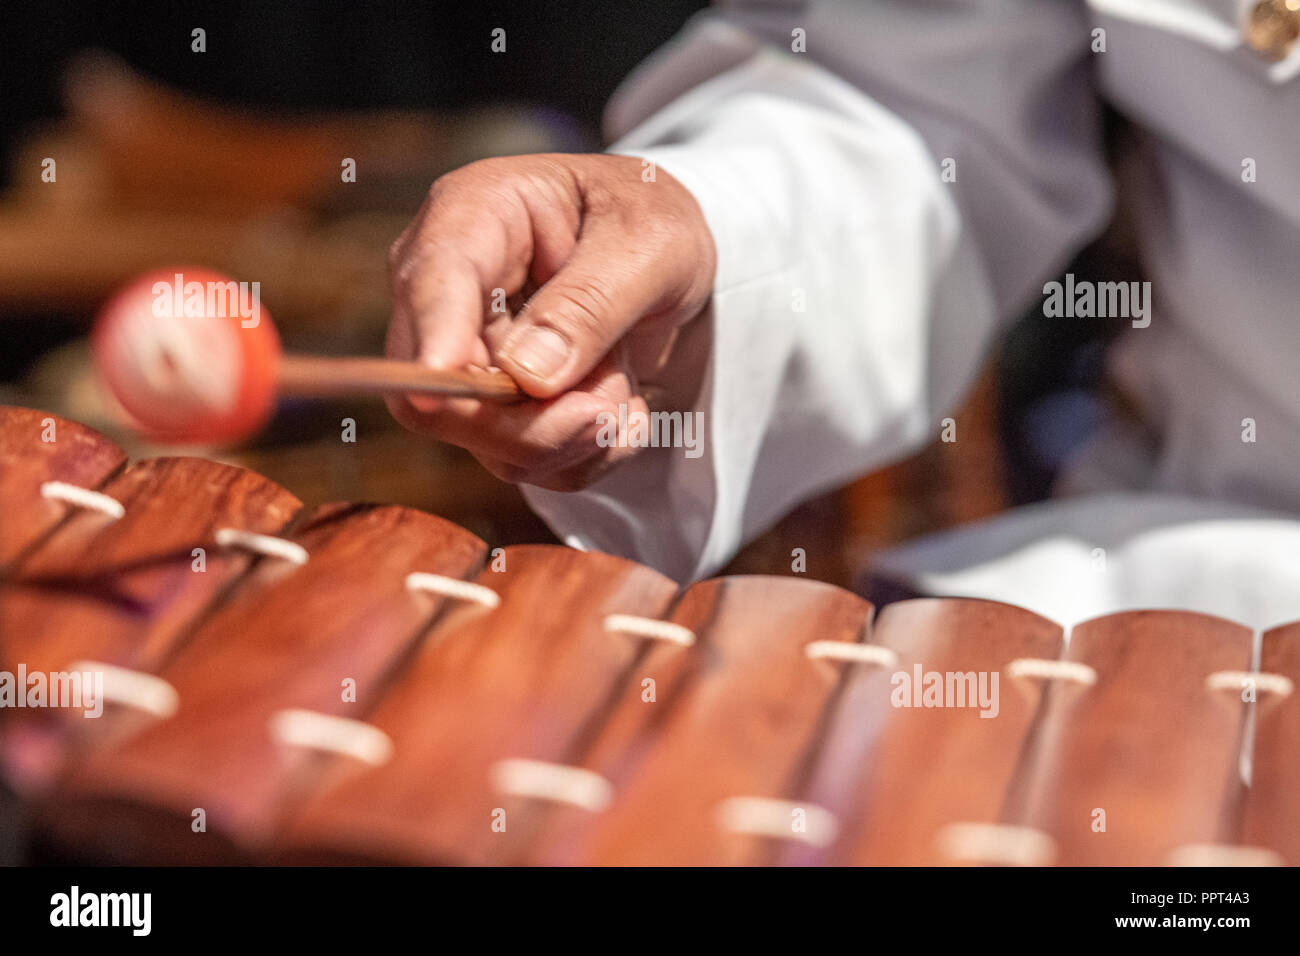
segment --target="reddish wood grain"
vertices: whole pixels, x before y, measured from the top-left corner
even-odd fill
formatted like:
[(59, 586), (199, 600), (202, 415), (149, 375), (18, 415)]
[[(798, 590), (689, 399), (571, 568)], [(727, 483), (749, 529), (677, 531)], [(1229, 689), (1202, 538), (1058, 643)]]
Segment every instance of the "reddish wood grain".
[[(293, 860), (347, 859), (409, 863), (483, 863), (516, 860), (529, 840), (536, 809), (528, 799), (496, 793), (490, 781), (493, 764), (507, 758), (523, 758), (562, 763), (571, 759), (591, 725), (600, 720), (611, 694), (628, 680), (628, 669), (645, 650), (645, 639), (606, 631), (602, 623), (609, 613), (660, 617), (676, 593), (676, 584), (651, 569), (607, 555), (546, 546), (506, 548), (503, 571), (485, 570), (477, 580), (500, 594), (501, 606), (489, 612), (464, 608), (443, 621), (369, 721), (386, 731), (396, 744), (393, 761), (374, 770), (336, 761), (329, 785), (297, 815), (283, 841), (282, 854)], [(493, 830), (493, 812), (504, 811), (505, 831)]]
[[(0, 670), (52, 671), (84, 658), (162, 674), (179, 692), (180, 710), (164, 721), (113, 708), (99, 721), (48, 709), (0, 712), (0, 764), (10, 785), (34, 797), (47, 833), (71, 848), (125, 862), (359, 861), (421, 863), (739, 864), (760, 862), (943, 863), (934, 837), (946, 823), (1005, 823), (1037, 828), (1052, 837), (1061, 864), (1158, 865), (1187, 843), (1267, 847), (1300, 864), (1299, 692), (1243, 704), (1239, 693), (1206, 689), (1210, 672), (1249, 670), (1251, 631), (1229, 621), (1179, 611), (1128, 612), (1076, 626), (1066, 658), (1095, 668), (1096, 685), (1008, 677), (1010, 659), (1058, 655), (1060, 629), (1023, 609), (981, 601), (923, 600), (891, 605), (870, 638), (900, 656), (890, 667), (807, 659), (810, 640), (861, 641), (871, 606), (849, 593), (801, 578), (727, 578), (696, 584), (673, 604), (674, 585), (648, 568), (608, 556), (547, 547), (509, 548), (504, 571), (481, 570), (486, 545), (441, 519), (397, 507), (330, 505), (289, 530), (302, 505), (287, 491), (251, 472), (197, 459), (154, 459), (123, 469), (123, 452), (84, 426), (54, 418), (55, 442), (42, 441), (47, 414), (0, 406)], [(294, 707), (367, 720), (394, 740), (393, 760), (380, 768), (274, 741), (267, 727), (275, 712)], [(601, 813), (496, 792), (491, 769), (510, 756), (588, 767), (613, 783), (614, 803)], [(717, 812), (727, 798), (752, 796), (829, 809), (842, 825), (829, 848), (727, 831)], [(922, 672), (999, 674), (997, 717), (981, 718), (978, 707), (897, 707), (895, 674), (912, 674)], [(404, 576), (412, 570), (476, 579), (502, 596), (495, 610), (405, 590)], [(311, 554), (304, 567), (215, 545), (219, 527), (291, 536)], [(697, 632), (692, 648), (604, 631), (608, 613), (670, 618)], [(41, 498), (38, 487), (50, 479), (102, 490), (125, 504), (119, 521)], [(1300, 681), (1300, 622), (1265, 634), (1261, 669)], [(1254, 715), (1253, 782), (1246, 792), (1239, 773), (1246, 714)], [(193, 809), (205, 809), (207, 832), (191, 829)], [(505, 832), (492, 828), (495, 810), (505, 811)], [(194, 548), (204, 548), (205, 570), (195, 570)]]
[(95, 489), (125, 463), (125, 453), (101, 434), (85, 426), (32, 409), (0, 406), (0, 500), (4, 512), (0, 519), (0, 574), (12, 565), (23, 551), (56, 526), (72, 510), (69, 505), (41, 497), (40, 487), (46, 481), (61, 481), (81, 487)]
[[(4, 662), (25, 662), (29, 670), (52, 670), (80, 658), (147, 670), (155, 669), (193, 618), (247, 568), (252, 559), (247, 551), (221, 548), (215, 542), (216, 531), (227, 526), (272, 535), (286, 526), (302, 504), (283, 488), (253, 472), (196, 458), (162, 458), (136, 462), (102, 489), (125, 506), (125, 516), (117, 520), (94, 511), (78, 511), (26, 561), (0, 592), (0, 633), (4, 633)], [(206, 571), (196, 572), (194, 549), (203, 547)]]
[[(895, 666), (856, 665), (822, 749), (807, 796), (835, 813), (844, 824), (839, 842), (823, 851), (792, 846), (783, 861), (802, 864), (830, 862), (879, 865), (936, 865), (947, 864), (935, 837), (949, 823), (997, 823), (1043, 692), (1042, 683), (1008, 676), (1005, 665), (1018, 658), (1058, 658), (1064, 634), (1058, 625), (1021, 608), (988, 601), (919, 599), (888, 605), (873, 626), (872, 641), (898, 653)], [(945, 706), (926, 706), (920, 690), (928, 673), (953, 674), (952, 693), (936, 698)], [(979, 694), (981, 674), (988, 706), (981, 706)]]
[[(690, 649), (664, 643), (636, 668), (611, 719), (582, 763), (613, 781), (616, 796), (609, 810), (600, 814), (557, 806), (545, 822), (545, 835), (528, 858), (535, 862), (577, 862), (603, 864), (741, 864), (769, 860), (771, 848), (765, 838), (726, 831), (719, 823), (719, 806), (732, 797), (799, 798), (806, 766), (828, 703), (841, 679), (841, 665), (808, 659), (803, 648), (813, 640), (860, 641), (870, 615), (870, 605), (849, 592), (810, 580), (758, 576), (715, 579), (690, 587), (671, 619), (696, 631), (700, 642)], [(643, 701), (641, 679), (656, 679), (656, 702)]]
[(1300, 865), (1300, 761), (1296, 745), (1300, 738), (1300, 621), (1269, 630), (1262, 637), (1260, 671), (1289, 677), (1295, 687), (1287, 697), (1257, 691), (1254, 707), (1256, 717), (1251, 784), (1246, 800), (1241, 840), (1244, 845), (1270, 849), (1280, 854), (1288, 865)]
[[(245, 572), (254, 558), (246, 551), (222, 549), (215, 542), (216, 531), (224, 526), (269, 534), (283, 529), (301, 505), (295, 497), (263, 476), (238, 468), (194, 458), (159, 458), (135, 463), (102, 489), (125, 505), (125, 516), (116, 520), (95, 511), (77, 511), (29, 556), (0, 589), (0, 669), (49, 673), (80, 661), (95, 661), (146, 671), (155, 671), (190, 631), (195, 621)], [(74, 734), (90, 733), (92, 722), (63, 710), (9, 710), (4, 716), (0, 761), (9, 783), (23, 791), (39, 790), (56, 774)], [(203, 548), (203, 571), (197, 570), (194, 548)]]
[[(313, 780), (324, 762), (317, 752), (276, 742), (268, 730), (271, 717), (283, 708), (301, 708), (342, 717), (360, 717), (377, 702), (396, 667), (445, 604), (446, 598), (406, 590), (405, 575), (417, 571), (462, 578), (480, 565), (486, 546), (469, 532), (439, 518), (400, 507), (338, 505), (321, 509), (292, 537), (310, 553), (310, 561), (299, 567), (264, 562), (160, 674), (179, 693), (180, 707), (172, 718), (152, 724), (118, 746), (101, 749), (70, 774), (50, 801), (50, 822), (68, 843), (99, 848), (117, 859), (234, 861), (246, 859), (267, 845), (284, 811)], [(194, 807), (206, 810), (207, 833), (195, 834), (189, 826)], [(355, 701), (345, 700), (345, 680), (355, 681)]]
[[(1217, 670), (1248, 670), (1253, 636), (1251, 629), (1229, 621), (1191, 612), (1143, 611), (1109, 615), (1074, 627), (1067, 657), (1095, 668), (1098, 681), (1090, 687), (1053, 681), (1027, 786), (1022, 823), (1047, 832), (1058, 843), (1058, 863), (1076, 865), (1162, 865), (1180, 845), (1231, 842), (1229, 813), (1238, 795), (1243, 705), (1235, 695), (1207, 690), (1206, 677)], [(1105, 832), (1095, 829), (1101, 818), (1096, 811), (1104, 812)]]

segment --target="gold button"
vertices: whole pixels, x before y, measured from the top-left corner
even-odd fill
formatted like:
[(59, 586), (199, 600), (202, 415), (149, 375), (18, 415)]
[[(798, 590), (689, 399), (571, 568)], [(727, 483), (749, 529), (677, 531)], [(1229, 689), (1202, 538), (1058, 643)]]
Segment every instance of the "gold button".
[(1251, 47), (1262, 56), (1274, 61), (1283, 59), (1300, 36), (1300, 0), (1262, 0), (1254, 7), (1246, 28), (1246, 38)]

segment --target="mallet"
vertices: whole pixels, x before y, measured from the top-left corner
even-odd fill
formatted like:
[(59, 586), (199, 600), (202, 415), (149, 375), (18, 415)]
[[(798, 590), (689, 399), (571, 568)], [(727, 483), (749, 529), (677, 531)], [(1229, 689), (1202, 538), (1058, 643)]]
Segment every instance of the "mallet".
[(270, 316), (246, 287), (209, 269), (164, 269), (141, 276), (116, 293), (99, 312), (92, 338), (95, 365), (102, 379), (142, 431), (157, 439), (180, 443), (226, 442), (242, 438), (261, 428), (271, 413), (277, 393), (320, 396), (385, 393), (403, 393), (472, 398), (499, 403), (527, 398), (510, 376), (498, 369), (434, 370), (411, 361), (361, 357), (332, 357), (284, 354)]

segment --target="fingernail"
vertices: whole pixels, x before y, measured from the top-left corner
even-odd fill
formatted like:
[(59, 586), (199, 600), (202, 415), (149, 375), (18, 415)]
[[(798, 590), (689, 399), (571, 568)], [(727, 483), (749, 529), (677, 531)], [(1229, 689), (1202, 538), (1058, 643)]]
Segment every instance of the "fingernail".
[(526, 330), (504, 350), (507, 357), (537, 378), (545, 380), (555, 374), (566, 364), (569, 354), (569, 346), (565, 339), (554, 330), (543, 326), (535, 326)]

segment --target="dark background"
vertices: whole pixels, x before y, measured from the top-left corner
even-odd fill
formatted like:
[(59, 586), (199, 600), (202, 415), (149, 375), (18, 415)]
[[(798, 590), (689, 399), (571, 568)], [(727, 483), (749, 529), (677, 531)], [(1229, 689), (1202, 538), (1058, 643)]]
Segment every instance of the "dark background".
[[(631, 68), (680, 29), (691, 14), (707, 5), (701, 0), (466, 0), (312, 0), (308, 2), (231, 0), (219, 3), (144, 3), (127, 0), (18, 2), (4, 4), (2, 28), (8, 48), (0, 58), (0, 93), (5, 111), (0, 137), (6, 179), (14, 138), (27, 124), (59, 113), (59, 73), (70, 55), (90, 47), (113, 51), (139, 70), (187, 91), (278, 111), (391, 107), (463, 109), (502, 100), (549, 106), (569, 114), (595, 136), (603, 103)], [(189, 35), (195, 26), (207, 30), (207, 55), (192, 54)], [(493, 55), (489, 48), (492, 29), (506, 29), (508, 56)]]

